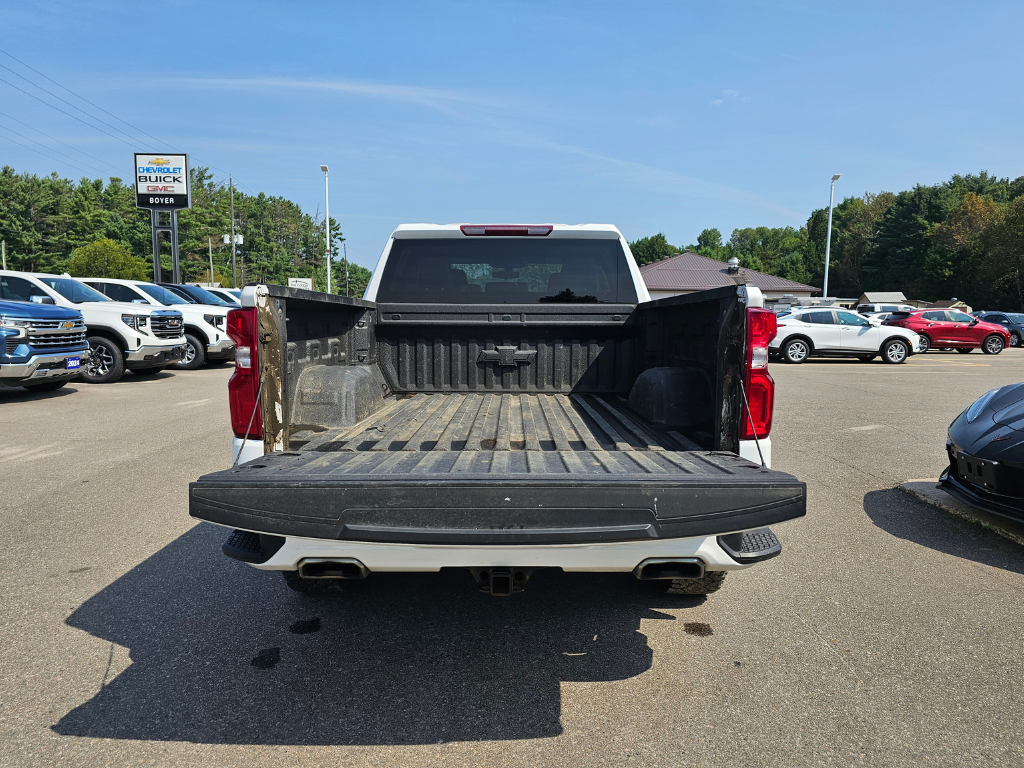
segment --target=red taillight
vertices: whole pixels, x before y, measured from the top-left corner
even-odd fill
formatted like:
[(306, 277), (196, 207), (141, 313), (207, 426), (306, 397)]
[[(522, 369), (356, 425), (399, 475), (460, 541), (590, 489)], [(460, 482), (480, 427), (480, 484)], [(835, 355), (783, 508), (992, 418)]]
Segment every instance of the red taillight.
[(762, 309), (748, 309), (745, 384), (750, 415), (743, 411), (741, 439), (748, 440), (768, 437), (771, 429), (774, 400), (774, 382), (768, 371), (768, 345), (776, 336), (778, 324), (775, 313)]
[(463, 225), (459, 227), (463, 234), (469, 236), (547, 236), (553, 229), (553, 225)]
[(261, 414), (257, 410), (257, 400), (259, 392), (259, 369), (257, 339), (257, 321), (255, 308), (229, 309), (227, 317), (227, 333), (235, 344), (235, 370), (228, 383), (230, 409), (232, 428), (236, 437), (262, 439), (263, 435)]

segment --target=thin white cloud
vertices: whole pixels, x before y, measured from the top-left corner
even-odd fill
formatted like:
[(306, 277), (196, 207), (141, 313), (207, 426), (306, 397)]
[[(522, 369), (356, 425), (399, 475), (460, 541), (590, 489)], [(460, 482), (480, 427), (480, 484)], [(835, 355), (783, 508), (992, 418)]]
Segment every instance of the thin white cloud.
[(711, 102), (712, 105), (721, 105), (724, 103), (723, 99), (716, 99)]
[(733, 98), (739, 95), (739, 92), (733, 89), (727, 89), (722, 92), (724, 96), (728, 97)]
[(160, 82), (171, 87), (220, 89), (225, 90), (246, 90), (311, 91), (330, 92), (375, 99), (415, 104), (445, 111), (452, 106), (460, 105), (493, 108), (505, 106), (495, 101), (462, 91), (347, 79), (309, 80), (290, 78), (184, 78), (165, 78)]

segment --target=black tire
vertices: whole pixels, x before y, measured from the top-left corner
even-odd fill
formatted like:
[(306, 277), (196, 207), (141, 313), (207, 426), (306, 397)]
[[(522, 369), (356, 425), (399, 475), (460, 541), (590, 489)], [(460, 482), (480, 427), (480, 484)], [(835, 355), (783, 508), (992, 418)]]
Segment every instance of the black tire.
[(198, 338), (190, 334), (186, 333), (185, 355), (182, 360), (172, 365), (172, 367), (181, 370), (195, 370), (203, 366), (206, 362), (206, 357), (205, 344)]
[(782, 356), (785, 361), (794, 364), (801, 364), (809, 357), (811, 350), (810, 344), (805, 340), (801, 338), (794, 338), (785, 342), (782, 348)]
[(726, 571), (707, 571), (704, 576), (698, 579), (673, 579), (665, 583), (665, 594), (682, 595), (701, 595), (708, 594), (718, 591), (723, 585), (726, 575)]
[(133, 369), (129, 369), (136, 377), (145, 378), (153, 377), (165, 369), (161, 367), (149, 367), (151, 368)]
[(1022, 341), (1021, 335), (1015, 332), (1011, 333), (1009, 346), (1015, 348), (1021, 347)]
[(87, 338), (92, 356), (88, 363), (82, 366), (79, 379), (85, 383), (99, 384), (116, 382), (123, 377), (125, 369), (124, 358), (118, 344), (105, 337), (99, 336), (92, 336)]
[(1005, 343), (1001, 335), (993, 334), (984, 339), (982, 346), (982, 350), (984, 354), (996, 355), (1002, 352), (1005, 346)]
[(298, 571), (281, 571), (282, 576), (287, 586), (293, 591), (312, 596), (330, 596), (339, 594), (344, 591), (343, 580), (327, 579), (310, 579), (299, 576)]
[(910, 349), (909, 345), (906, 341), (899, 339), (891, 339), (883, 345), (881, 352), (883, 361), (889, 364), (901, 364), (905, 362), (910, 354)]
[(957, 351), (961, 354), (967, 354), (972, 352), (974, 348), (958, 348)]
[(874, 361), (875, 355), (859, 355), (857, 358), (863, 362), (869, 362)]
[(63, 387), (68, 383), (67, 379), (60, 381), (54, 381), (28, 385), (24, 385), (24, 388), (30, 391), (37, 392), (48, 392), (57, 390)]
[(920, 354), (928, 352), (931, 347), (931, 340), (927, 335), (922, 333), (920, 336), (919, 347), (920, 345)]

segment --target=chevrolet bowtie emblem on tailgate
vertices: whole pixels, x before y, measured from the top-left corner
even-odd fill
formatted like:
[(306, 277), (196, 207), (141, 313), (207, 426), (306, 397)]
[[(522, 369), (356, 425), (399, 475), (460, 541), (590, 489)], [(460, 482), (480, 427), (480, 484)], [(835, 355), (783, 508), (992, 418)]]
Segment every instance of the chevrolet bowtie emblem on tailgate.
[(522, 350), (513, 346), (498, 346), (492, 350), (482, 350), (478, 359), (479, 362), (497, 362), (498, 365), (504, 367), (516, 367), (519, 363), (531, 361), (536, 354), (536, 350)]

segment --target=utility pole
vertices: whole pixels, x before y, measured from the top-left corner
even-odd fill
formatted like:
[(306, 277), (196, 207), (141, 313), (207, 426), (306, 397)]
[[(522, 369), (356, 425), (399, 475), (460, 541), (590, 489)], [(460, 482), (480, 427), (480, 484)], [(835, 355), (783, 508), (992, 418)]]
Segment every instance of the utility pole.
[(232, 278), (233, 288), (237, 289), (238, 285), (236, 267), (236, 254), (234, 204), (233, 179), (229, 173), (230, 199), (231, 233), (231, 244), (232, 252), (231, 256), (232, 264)]
[(831, 179), (830, 198), (826, 245), (825, 264), (823, 284), (823, 299), (828, 297), (828, 278), (830, 254), (831, 234), (833, 209), (834, 195), (834, 182), (840, 178), (840, 174), (834, 174)]
[(210, 269), (210, 284), (213, 288), (214, 277), (212, 255), (212, 236), (208, 236), (209, 261)]
[(347, 243), (343, 243), (343, 247), (345, 272), (345, 294), (348, 298), (350, 294), (349, 287), (349, 271), (347, 259)]
[(327, 293), (331, 293), (331, 238), (329, 208), (328, 165), (321, 165), (320, 168), (324, 174), (325, 186), (325, 219), (327, 282)]

